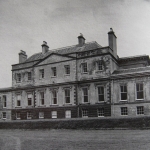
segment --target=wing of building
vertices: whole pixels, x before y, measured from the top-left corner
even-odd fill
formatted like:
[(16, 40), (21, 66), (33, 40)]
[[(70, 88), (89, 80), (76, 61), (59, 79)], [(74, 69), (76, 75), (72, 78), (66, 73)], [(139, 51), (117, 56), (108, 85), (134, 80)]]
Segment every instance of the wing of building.
[(19, 54), (19, 63), (12, 65), (12, 87), (0, 89), (0, 112), (1, 120), (15, 120), (20, 119), (24, 120), (29, 119), (45, 119), (60, 118), (105, 117), (109, 116), (116, 117), (150, 115), (150, 72), (149, 57), (148, 55), (138, 56), (119, 58), (117, 55), (117, 43), (116, 45), (117, 38), (112, 28), (108, 33), (108, 47), (103, 47), (96, 42), (90, 42), (86, 43), (82, 33), (78, 38), (78, 44), (76, 45), (65, 47), (58, 49), (51, 50), (45, 41), (43, 43), (41, 52), (35, 54), (28, 58), (26, 52), (21, 50)]

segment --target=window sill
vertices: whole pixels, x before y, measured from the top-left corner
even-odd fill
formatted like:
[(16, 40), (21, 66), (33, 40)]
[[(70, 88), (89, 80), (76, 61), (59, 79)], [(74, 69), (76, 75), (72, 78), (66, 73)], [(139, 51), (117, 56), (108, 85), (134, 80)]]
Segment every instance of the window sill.
[(49, 106), (60, 106), (57, 104), (52, 104)]
[(80, 105), (89, 105), (91, 103), (89, 102), (84, 102), (80, 103)]
[(57, 78), (57, 76), (51, 76), (51, 78)]
[(123, 117), (129, 116), (127, 115), (120, 115)]
[(44, 78), (39, 78), (39, 80), (42, 80), (46, 78)]
[(136, 99), (136, 101), (144, 101), (144, 99)]
[(80, 74), (88, 74), (88, 72), (83, 72)]
[(16, 120), (20, 120), (22, 118), (16, 118)]
[(103, 70), (95, 70), (96, 73), (105, 71)]
[(98, 116), (99, 118), (103, 118), (105, 116)]
[(22, 108), (22, 106), (17, 106), (14, 108)]
[(129, 100), (118, 100), (121, 102), (127, 102)]
[(70, 103), (69, 103), (62, 104), (65, 106), (69, 106), (73, 104)]
[(39, 105), (41, 106), (37, 106), (40, 107), (46, 107), (46, 105)]
[(39, 119), (44, 119), (44, 117), (39, 117)]
[(33, 108), (33, 106), (26, 106), (26, 108)]
[(70, 74), (66, 74), (63, 76), (70, 76)]
[(88, 118), (88, 116), (82, 116), (82, 118)]
[(104, 101), (98, 101), (100, 102), (96, 102), (95, 104), (107, 103)]

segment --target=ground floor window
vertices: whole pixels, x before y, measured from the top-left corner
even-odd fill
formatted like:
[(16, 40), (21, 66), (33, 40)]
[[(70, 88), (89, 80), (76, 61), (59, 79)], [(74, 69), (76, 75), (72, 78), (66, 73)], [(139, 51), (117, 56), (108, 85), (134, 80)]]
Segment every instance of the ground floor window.
[(2, 112), (2, 119), (6, 119), (6, 112)]
[(88, 110), (87, 109), (83, 109), (82, 112), (82, 117), (86, 117), (84, 118), (88, 117)]
[(66, 110), (65, 115), (66, 118), (71, 118), (71, 110)]
[(121, 107), (121, 115), (128, 115), (128, 111), (127, 107)]
[(104, 115), (104, 108), (100, 108), (97, 110), (98, 116), (99, 117), (103, 117)]
[(39, 112), (39, 118), (44, 118), (44, 112)]
[(17, 112), (16, 115), (16, 119), (20, 119), (21, 117), (20, 116), (20, 112)]
[(32, 119), (32, 113), (31, 112), (27, 112), (27, 119)]
[(137, 106), (137, 115), (143, 115), (144, 113), (144, 106)]
[(57, 111), (53, 111), (51, 112), (52, 118), (57, 118)]

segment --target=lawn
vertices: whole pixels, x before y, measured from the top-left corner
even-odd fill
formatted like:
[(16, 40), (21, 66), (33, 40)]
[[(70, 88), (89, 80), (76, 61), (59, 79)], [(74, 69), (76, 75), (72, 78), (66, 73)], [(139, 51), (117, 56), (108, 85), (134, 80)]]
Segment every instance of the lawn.
[(150, 148), (150, 141), (149, 143), (150, 135), (150, 130), (0, 130), (0, 150), (142, 150), (149, 150)]

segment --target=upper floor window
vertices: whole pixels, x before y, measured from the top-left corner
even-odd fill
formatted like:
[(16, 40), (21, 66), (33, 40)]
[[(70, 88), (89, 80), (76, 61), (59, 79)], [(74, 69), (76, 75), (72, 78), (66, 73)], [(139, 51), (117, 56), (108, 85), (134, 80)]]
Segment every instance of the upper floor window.
[(21, 95), (17, 95), (17, 99), (16, 106), (21, 106)]
[(52, 68), (52, 76), (55, 76), (53, 77), (57, 76), (57, 74), (56, 67), (52, 67), (51, 70)]
[(32, 94), (28, 94), (27, 96), (28, 106), (31, 106), (32, 104)]
[(82, 63), (82, 73), (87, 73), (87, 63)]
[(127, 100), (127, 86), (125, 85), (121, 85), (120, 88), (121, 100)]
[(57, 90), (53, 90), (52, 93), (52, 104), (57, 104)]
[(28, 72), (28, 80), (31, 80), (32, 77), (31, 72)]
[(65, 103), (70, 103), (70, 89), (65, 89)]
[(103, 102), (104, 100), (104, 87), (103, 86), (99, 86), (98, 89), (98, 100), (99, 102)]
[(103, 70), (103, 65), (101, 60), (99, 61), (97, 61), (97, 70)]
[(40, 69), (39, 71), (40, 77), (40, 79), (44, 78), (44, 69)]
[(65, 67), (65, 73), (66, 75), (70, 75), (70, 66), (68, 65), (63, 66)]
[(144, 99), (144, 94), (143, 87), (143, 83), (137, 83), (136, 86), (136, 98), (139, 99)]
[(7, 102), (6, 95), (3, 95), (3, 107), (6, 108), (7, 106)]
[(84, 88), (82, 88), (82, 98), (84, 103), (88, 102), (88, 88), (86, 87)]
[(17, 72), (16, 77), (17, 82), (21, 82), (21, 75), (22, 74), (18, 73)]
[(44, 92), (40, 92), (40, 104), (43, 105), (44, 105)]

